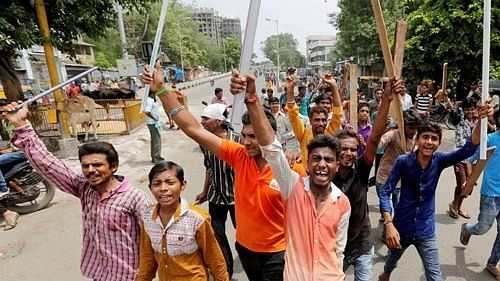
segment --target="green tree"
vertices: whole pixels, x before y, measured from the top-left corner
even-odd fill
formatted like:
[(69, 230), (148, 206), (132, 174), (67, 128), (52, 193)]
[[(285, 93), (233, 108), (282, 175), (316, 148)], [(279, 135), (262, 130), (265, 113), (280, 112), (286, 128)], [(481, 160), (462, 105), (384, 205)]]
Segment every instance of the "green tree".
[(119, 32), (115, 25), (114, 27), (107, 28), (102, 36), (83, 36), (84, 41), (89, 43), (93, 45), (95, 60), (95, 65), (103, 68), (107, 68), (116, 67), (116, 60), (122, 57), (122, 50), (120, 42)]
[[(328, 14), (330, 23), (338, 30), (337, 37), (337, 41), (329, 56), (333, 66), (336, 61), (344, 59), (348, 57), (355, 57), (360, 59), (364, 62), (372, 58), (377, 55), (381, 55), (381, 50), (370, 0), (339, 0), (338, 5), (340, 12)], [(414, 6), (406, 2), (416, 2), (414, 1), (395, 0), (391, 1), (381, 1), (385, 22), (388, 30), (388, 34), (394, 34), (394, 24), (396, 20), (404, 16), (404, 13)], [(391, 41), (393, 36), (389, 36)]]
[[(436, 0), (432, 1), (426, 0), (418, 9), (410, 14), (408, 18), (409, 29), (405, 55), (405, 75), (415, 81), (425, 78), (430, 78), (437, 81), (441, 81), (441, 65), (447, 61), (451, 87), (455, 86), (459, 95), (463, 96), (471, 82), (481, 77), (482, 55), (483, 9), (483, 0)], [(492, 1), (491, 46), (491, 55), (490, 60), (492, 67), (492, 78), (496, 75), (496, 68), (500, 61), (500, 1)]]
[(223, 44), (222, 48), (225, 48), (227, 70), (231, 72), (231, 68), (237, 67), (239, 64), (242, 48), (240, 40), (234, 36), (229, 36), (223, 40)]
[(266, 57), (272, 61), (274, 65), (277, 65), (277, 51), (279, 50), (280, 65), (280, 69), (284, 70), (288, 67), (303, 67), (305, 64), (305, 57), (297, 50), (298, 41), (294, 38), (292, 34), (288, 33), (283, 33), (285, 34), (273, 35), (267, 38), (264, 43), (263, 51)]
[[(116, 24), (116, 14), (113, 9), (113, 3), (118, 3), (129, 9), (141, 9), (143, 5), (153, 0), (88, 0), (84, 1), (64, 0), (45, 0), (45, 6), (49, 25), (51, 32), (51, 41), (56, 48), (74, 55), (74, 47), (72, 43), (80, 35), (103, 35), (107, 28)], [(36, 44), (43, 44), (44, 39), (39, 29), (34, 4), (30, 1), (5, 0), (0, 2), (0, 79), (9, 100), (17, 100), (21, 93), (21, 86), (12, 62), (16, 55), (16, 50), (28, 48)]]

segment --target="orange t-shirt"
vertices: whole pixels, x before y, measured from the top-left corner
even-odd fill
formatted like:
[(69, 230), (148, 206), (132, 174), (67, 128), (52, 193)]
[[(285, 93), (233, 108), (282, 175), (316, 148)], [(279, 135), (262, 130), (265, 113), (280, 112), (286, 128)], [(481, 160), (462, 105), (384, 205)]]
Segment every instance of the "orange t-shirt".
[(286, 246), (285, 238), (284, 203), (281, 197), (277, 181), (273, 177), (272, 170), (268, 164), (261, 172), (256, 161), (251, 157), (247, 155), (246, 148), (242, 145), (228, 140), (222, 139), (221, 148), (219, 158), (232, 166), (235, 173), (235, 183), (234, 187), (235, 191), (236, 235), (236, 241), (243, 246), (251, 251), (268, 253), (277, 252), (285, 250)]

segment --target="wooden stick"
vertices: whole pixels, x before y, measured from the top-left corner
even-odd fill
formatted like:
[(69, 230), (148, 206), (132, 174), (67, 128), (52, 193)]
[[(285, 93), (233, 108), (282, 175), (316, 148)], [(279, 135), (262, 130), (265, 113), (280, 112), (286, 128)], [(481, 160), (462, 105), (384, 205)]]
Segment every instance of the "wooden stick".
[(371, 0), (373, 10), (376, 22), (377, 31), (378, 33), (384, 59), (387, 74), (390, 79), (394, 76), (394, 66), (391, 52), (389, 46), (387, 32), (384, 19), (380, 2), (380, 0)]
[[(397, 21), (396, 24), (395, 36), (394, 47), (394, 75), (401, 78), (403, 66), (404, 53), (405, 41), (407, 30), (407, 23), (404, 21)], [(390, 115), (397, 120), (398, 127), (401, 138), (401, 146), (405, 152), (406, 150), (406, 140), (404, 130), (404, 123), (403, 112), (400, 98), (399, 94), (395, 94), (391, 103), (390, 110)]]
[(467, 181), (463, 190), (462, 191), (461, 195), (464, 196), (468, 196), (472, 191), (478, 179), (481, 174), (491, 155), (492, 155), (496, 148), (494, 145), (493, 147), (487, 148), (487, 155), (486, 159), (479, 159), (472, 169), (472, 172)]
[(446, 93), (447, 84), (448, 76), (448, 63), (444, 63), (443, 66), (442, 85), (441, 83), (442, 87), (441, 88), (443, 92), (443, 95), (447, 94)]
[(357, 73), (358, 68), (356, 64), (351, 64), (350, 67), (349, 72), (350, 80), (350, 91), (349, 114), (349, 123), (351, 127), (351, 128), (356, 134), (358, 131), (357, 108), (358, 107), (357, 86)]

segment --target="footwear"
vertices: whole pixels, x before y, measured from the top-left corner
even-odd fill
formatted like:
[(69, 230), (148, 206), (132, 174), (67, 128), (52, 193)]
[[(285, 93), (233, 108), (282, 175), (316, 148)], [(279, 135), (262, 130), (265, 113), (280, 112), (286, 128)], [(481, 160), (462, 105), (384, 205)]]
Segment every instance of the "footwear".
[(486, 268), (487, 271), (497, 279), (495, 280), (500, 280), (500, 270), (495, 266), (491, 265), (487, 265)]
[(384, 274), (383, 272), (380, 276), (379, 274), (379, 279), (377, 280), (382, 281), (389, 281), (390, 279), (390, 274), (388, 274), (384, 272)]
[(10, 219), (5, 219), (5, 224), (4, 231), (6, 231), (15, 228), (18, 222), (19, 216), (20, 215), (16, 213), (16, 214), (12, 220)]
[(0, 189), (0, 198), (1, 198), (6, 195), (10, 193), (10, 190), (8, 189), (5, 191), (1, 191)]
[(449, 206), (449, 216), (456, 219), (459, 218), (459, 214), (457, 210), (453, 208), (453, 203), (450, 203)]
[(463, 223), (461, 228), (460, 239), (461, 244), (465, 246), (468, 245), (470, 238), (471, 235), (468, 232), (466, 228), (467, 223)]
[(464, 218), (466, 219), (470, 219), (470, 215), (465, 211), (463, 210), (459, 210), (458, 212), (458, 216), (459, 215)]

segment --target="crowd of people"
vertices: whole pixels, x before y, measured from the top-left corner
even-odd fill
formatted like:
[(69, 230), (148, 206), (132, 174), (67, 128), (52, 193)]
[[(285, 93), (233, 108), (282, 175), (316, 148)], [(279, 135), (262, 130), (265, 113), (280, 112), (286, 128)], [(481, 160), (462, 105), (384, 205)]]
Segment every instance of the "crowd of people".
[[(499, 145), (499, 133), (495, 131), (500, 115), (490, 102), (480, 103), (473, 93), (462, 102), (456, 133), (456, 151), (437, 152), (442, 140), (441, 126), (427, 122), (432, 102), (440, 102), (455, 109), (445, 90), (437, 100), (427, 79), (420, 84), (414, 103), (402, 80), (392, 76), (384, 85), (374, 88), (371, 100), (364, 100), (363, 92), (358, 92), (356, 120), (350, 120), (347, 75), (338, 80), (330, 74), (324, 75), (318, 83), (300, 84), (294, 74), (287, 77), (281, 90), (273, 86), (258, 90), (254, 76), (233, 71), (230, 87), (232, 93), (244, 93), (247, 112), (243, 115), (241, 132), (234, 132), (228, 120), (229, 102), (220, 88), (215, 89), (214, 97), (201, 113), (201, 123), (178, 97), (183, 95), (165, 84), (160, 63), (153, 72), (146, 66), (140, 80), (152, 87), (146, 110), (152, 138), (158, 116), (159, 99), (165, 111), (181, 130), (200, 145), (204, 158), (205, 178), (202, 190), (192, 205), (181, 195), (187, 186), (183, 168), (173, 161), (165, 161), (161, 155), (161, 142), (156, 134), (151, 153), (153, 165), (149, 173), (149, 188), (155, 202), (123, 177), (116, 174), (120, 160), (113, 145), (103, 142), (88, 143), (79, 147), (78, 153), (83, 175), (77, 174), (50, 153), (27, 121), (28, 107), (16, 111), (17, 102), (4, 106), (2, 117), (14, 126), (12, 144), (21, 149), (36, 170), (63, 191), (79, 198), (82, 206), (83, 239), (81, 269), (83, 275), (94, 280), (151, 280), (156, 276), (161, 280), (216, 280), (230, 280), (234, 272), (233, 257), (225, 229), (228, 213), (235, 231), (236, 250), (248, 280), (345, 280), (345, 270), (354, 267), (354, 280), (372, 280), (375, 234), (372, 230), (367, 199), (368, 188), (374, 184), (380, 200), (380, 219), (384, 229), (381, 237), (388, 247), (384, 269), (378, 280), (388, 280), (406, 249), (415, 245), (423, 264), (426, 280), (442, 280), (435, 217), (435, 194), (441, 172), (447, 167), (454, 166), (457, 182), (449, 211), (451, 217), (471, 218), (461, 204), (467, 196), (463, 190), (477, 155), (480, 138), (480, 118), (489, 118), (488, 146)], [(471, 236), (485, 234), (500, 213), (500, 176), (496, 172), (500, 152), (494, 152), (484, 171), (478, 222), (463, 225), (456, 236), (466, 246)], [(500, 236), (496, 238), (486, 269), (500, 279), (497, 263), (500, 258)], [(391, 102), (398, 97), (401, 101), (404, 123), (402, 131), (389, 113)], [(207, 212), (198, 205), (206, 201), (210, 204)], [(375, 177), (370, 180), (371, 168), (375, 168)]]

